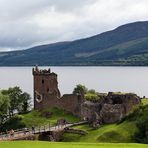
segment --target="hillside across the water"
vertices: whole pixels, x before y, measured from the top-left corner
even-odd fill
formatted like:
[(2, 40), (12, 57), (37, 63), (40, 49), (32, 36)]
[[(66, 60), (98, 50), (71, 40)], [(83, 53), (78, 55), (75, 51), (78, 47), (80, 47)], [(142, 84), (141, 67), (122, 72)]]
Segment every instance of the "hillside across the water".
[(97, 65), (101, 65), (105, 66), (108, 65), (113, 66), (111, 65), (122, 66), (148, 66), (148, 21), (144, 22), (137, 22), (124, 25), (117, 28), (111, 31), (105, 32), (101, 34), (91, 37), (83, 39), (73, 41), (56, 43), (47, 45), (43, 45), (31, 48), (26, 50), (6, 52), (0, 52), (0, 66), (18, 66), (41, 65), (56, 65), (60, 66), (65, 65), (70, 66), (68, 65), (86, 66)]

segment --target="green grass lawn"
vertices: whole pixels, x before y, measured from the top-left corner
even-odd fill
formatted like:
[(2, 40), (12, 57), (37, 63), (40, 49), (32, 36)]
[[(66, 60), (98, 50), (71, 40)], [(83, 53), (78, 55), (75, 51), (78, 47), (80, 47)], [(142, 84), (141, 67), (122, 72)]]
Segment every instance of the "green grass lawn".
[(142, 99), (142, 104), (144, 105), (148, 105), (148, 99)]
[(0, 148), (146, 148), (147, 146), (148, 145), (140, 144), (114, 144), (110, 143), (112, 144), (104, 143), (99, 144), (85, 143), (55, 143), (45, 142), (29, 141), (21, 141), (17, 142), (0, 142)]
[(84, 136), (83, 136), (76, 134), (65, 133), (63, 136), (63, 140), (61, 141), (68, 142), (95, 142), (100, 142), (117, 143), (115, 142), (122, 143), (130, 143), (135, 142), (132, 138), (133, 134), (138, 130), (134, 122), (126, 122), (126, 121), (120, 124), (115, 124), (105, 125), (100, 128), (95, 130), (90, 127), (87, 125), (83, 125), (74, 127), (74, 128), (84, 130), (88, 132), (89, 133)]
[(71, 114), (64, 112), (64, 111), (57, 108), (53, 108), (52, 110), (43, 111), (45, 112), (49, 111), (53, 113), (52, 114), (50, 118), (48, 118), (42, 115), (43, 112), (37, 111), (38, 110), (31, 111), (31, 112), (27, 114), (21, 115), (23, 117), (22, 120), (22, 121), (27, 127), (36, 126), (46, 125), (50, 123), (52, 125), (54, 125), (57, 121), (59, 119), (63, 118), (70, 122), (78, 122), (80, 119), (76, 117)]

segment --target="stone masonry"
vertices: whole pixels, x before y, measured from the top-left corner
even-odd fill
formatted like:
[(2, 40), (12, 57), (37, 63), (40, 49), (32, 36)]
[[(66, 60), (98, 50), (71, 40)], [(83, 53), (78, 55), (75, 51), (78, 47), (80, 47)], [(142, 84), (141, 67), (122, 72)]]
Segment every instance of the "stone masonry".
[(80, 116), (81, 110), (81, 105), (84, 101), (84, 98), (82, 94), (65, 94), (61, 97), (60, 91), (59, 91), (58, 87), (57, 74), (54, 73), (49, 70), (39, 70), (38, 67), (35, 67), (34, 69), (33, 67), (34, 85), (34, 109), (40, 110), (45, 109), (47, 109), (55, 107), (65, 110), (68, 112), (70, 112), (75, 115)]
[(58, 88), (57, 74), (54, 73), (49, 70), (39, 70), (38, 67), (34, 67), (32, 71), (33, 72), (34, 80), (34, 109), (40, 110), (45, 109), (47, 109), (55, 107), (62, 109), (75, 115), (79, 117), (84, 120), (87, 120), (95, 125), (99, 125), (105, 123), (112, 123), (116, 122), (120, 120), (124, 117), (132, 110), (134, 106), (139, 104), (140, 103), (140, 99), (136, 94), (130, 93), (116, 93), (110, 92), (106, 95), (100, 97), (102, 98), (97, 102), (86, 101), (83, 92), (80, 94), (64, 94), (62, 97)]

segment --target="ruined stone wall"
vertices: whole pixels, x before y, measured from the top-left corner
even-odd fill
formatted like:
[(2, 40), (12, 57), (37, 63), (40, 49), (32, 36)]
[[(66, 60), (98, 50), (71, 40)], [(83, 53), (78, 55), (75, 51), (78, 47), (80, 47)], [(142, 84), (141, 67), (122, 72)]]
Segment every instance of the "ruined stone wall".
[(111, 104), (121, 104), (123, 105), (125, 110), (125, 114), (126, 114), (132, 110), (134, 106), (139, 104), (141, 101), (141, 100), (137, 95), (133, 93), (119, 94), (113, 93), (109, 93), (107, 97), (106, 98), (106, 103)]
[(126, 115), (125, 112), (124, 106), (121, 104), (104, 104), (100, 112), (100, 116), (102, 117), (102, 123), (114, 123), (120, 120)]
[(48, 109), (55, 107), (58, 107), (57, 103), (58, 99), (53, 95), (49, 95), (45, 94), (43, 97), (43, 100), (41, 102), (35, 101), (34, 108), (35, 109), (39, 110)]
[(100, 114), (99, 113), (102, 107), (102, 103), (96, 103), (88, 101), (87, 101), (85, 102), (81, 105), (81, 115), (82, 119), (89, 120), (87, 121), (91, 121), (96, 120), (94, 118), (96, 117), (94, 117), (96, 113)]
[(124, 100), (126, 101), (122, 104), (124, 104), (125, 111), (126, 109), (126, 114), (130, 112), (133, 108), (136, 104), (137, 105), (141, 103), (141, 99), (135, 94), (131, 95), (133, 94), (127, 94)]
[(87, 101), (82, 104), (81, 111), (82, 109), (81, 115), (83, 118), (84, 119), (89, 120), (90, 122), (94, 122), (97, 120), (101, 120), (97, 122), (104, 123), (114, 123), (121, 120), (124, 117), (134, 108), (134, 106), (139, 104), (140, 102), (140, 98), (135, 94), (129, 93), (125, 94), (115, 93), (110, 93), (106, 96), (99, 102), (94, 103), (94, 102)]
[(60, 108), (67, 111), (72, 113), (74, 115), (81, 116), (81, 105), (83, 101), (83, 100), (82, 96), (74, 94), (66, 94), (62, 96), (62, 97), (58, 102), (58, 104), (59, 108)]

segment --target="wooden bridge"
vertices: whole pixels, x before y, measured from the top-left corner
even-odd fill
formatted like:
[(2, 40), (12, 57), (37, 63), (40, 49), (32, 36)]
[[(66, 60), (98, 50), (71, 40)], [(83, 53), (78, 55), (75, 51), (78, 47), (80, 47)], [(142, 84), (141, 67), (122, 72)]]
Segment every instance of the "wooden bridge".
[(34, 134), (39, 134), (52, 131), (61, 131), (65, 129), (66, 128), (73, 127), (71, 126), (79, 125), (87, 123), (87, 121), (80, 121), (82, 122), (70, 123), (62, 125), (52, 126), (51, 128), (50, 124), (45, 126), (36, 127), (34, 128), (29, 128), (31, 129), (27, 128), (19, 129), (14, 131), (13, 134), (9, 133), (0, 134), (0, 141), (10, 141), (22, 139), (28, 139), (26, 138), (36, 135)]

